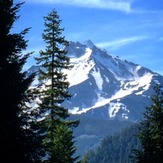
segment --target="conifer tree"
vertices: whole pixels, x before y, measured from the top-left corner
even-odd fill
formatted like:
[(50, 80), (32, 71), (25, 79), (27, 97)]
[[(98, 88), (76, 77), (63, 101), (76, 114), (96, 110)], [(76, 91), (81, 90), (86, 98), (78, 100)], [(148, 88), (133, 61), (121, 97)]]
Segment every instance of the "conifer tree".
[(18, 33), (12, 33), (11, 30), (13, 27), (14, 23), (19, 17), (17, 13), (23, 3), (13, 4), (13, 0), (0, 0), (0, 152), (0, 156), (1, 162), (18, 162), (22, 163), (39, 162), (41, 158), (42, 149), (40, 145), (40, 141), (39, 134), (36, 132), (38, 128), (37, 124), (34, 117), (31, 113), (31, 109), (29, 104), (32, 100), (32, 96), (30, 93), (29, 87), (34, 78), (34, 74), (28, 77), (26, 75), (26, 71), (23, 71), (23, 67), (26, 61), (30, 54), (31, 53), (23, 55), (23, 50), (26, 50), (27, 45), (27, 41), (25, 39), (25, 35), (30, 29), (26, 29)]
[(132, 162), (141, 163), (148, 163), (150, 162), (161, 163), (163, 159), (163, 85), (157, 85), (154, 87), (155, 93), (156, 94), (151, 97), (152, 101), (152, 105), (150, 107), (146, 107), (146, 110), (144, 114), (144, 119), (141, 121), (138, 136), (139, 139), (142, 147), (142, 149), (140, 150), (135, 149), (133, 152), (132, 157)]
[(62, 106), (62, 102), (69, 99), (71, 96), (68, 90), (69, 86), (69, 82), (67, 80), (67, 76), (64, 72), (64, 70), (68, 70), (72, 67), (70, 64), (70, 60), (65, 49), (68, 44), (68, 41), (66, 41), (64, 36), (62, 36), (63, 28), (60, 28), (61, 21), (56, 11), (54, 10), (44, 17), (45, 23), (45, 28), (42, 36), (46, 44), (46, 48), (45, 51), (40, 51), (40, 56), (36, 59), (40, 66), (39, 73), (39, 79), (41, 84), (40, 89), (38, 86), (38, 93), (40, 101), (38, 104), (38, 108), (42, 111), (42, 114), (44, 118), (43, 123), (43, 129), (45, 136), (44, 143), (47, 156), (44, 161), (51, 163), (55, 162), (56, 163), (72, 163), (79, 158), (74, 156), (76, 149), (74, 145), (73, 136), (73, 128), (77, 126), (79, 122), (77, 121), (71, 121), (69, 117), (68, 109)]

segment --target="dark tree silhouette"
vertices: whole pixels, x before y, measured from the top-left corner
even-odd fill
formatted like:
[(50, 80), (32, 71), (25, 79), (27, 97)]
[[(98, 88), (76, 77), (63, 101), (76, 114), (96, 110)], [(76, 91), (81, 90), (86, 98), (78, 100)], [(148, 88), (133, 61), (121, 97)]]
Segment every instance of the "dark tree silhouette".
[(17, 13), (23, 3), (13, 4), (13, 0), (0, 0), (0, 152), (0, 158), (5, 162), (18, 162), (22, 163), (39, 162), (41, 158), (42, 148), (41, 150), (39, 134), (36, 132), (37, 124), (29, 104), (32, 99), (32, 95), (30, 92), (29, 87), (34, 77), (34, 73), (30, 76), (26, 77), (26, 71), (23, 71), (23, 67), (26, 61), (30, 54), (31, 53), (23, 55), (23, 50), (26, 50), (27, 42), (24, 38), (29, 29), (25, 29), (19, 33), (12, 33), (11, 30), (13, 27), (14, 22), (18, 19)]
[(40, 51), (40, 57), (36, 58), (40, 67), (39, 73), (39, 79), (42, 84), (40, 88), (38, 88), (38, 94), (40, 101), (38, 108), (44, 112), (43, 117), (44, 115), (43, 125), (45, 136), (44, 142), (47, 158), (43, 161), (51, 163), (53, 162), (60, 163), (71, 163), (75, 161), (79, 157), (75, 157), (74, 154), (76, 150), (73, 139), (73, 127), (76, 127), (80, 121), (73, 121), (69, 119), (68, 109), (64, 107), (60, 104), (71, 97), (68, 90), (69, 86), (69, 82), (67, 80), (67, 76), (64, 72), (64, 70), (68, 70), (72, 67), (70, 64), (70, 60), (65, 49), (68, 43), (62, 35), (64, 29), (59, 27), (61, 21), (56, 11), (54, 10), (45, 17), (44, 16), (45, 24), (45, 29), (43, 33), (43, 38), (46, 44), (46, 48), (45, 51)]

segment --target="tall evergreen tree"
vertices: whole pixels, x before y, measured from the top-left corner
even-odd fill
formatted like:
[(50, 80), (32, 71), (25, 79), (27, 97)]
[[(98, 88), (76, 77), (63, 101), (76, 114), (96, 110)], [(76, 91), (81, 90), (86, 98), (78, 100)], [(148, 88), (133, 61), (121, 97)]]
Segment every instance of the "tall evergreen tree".
[(14, 22), (18, 19), (17, 13), (23, 3), (13, 4), (13, 0), (0, 0), (0, 78), (0, 123), (0, 156), (1, 162), (18, 162), (22, 163), (39, 162), (41, 158), (41, 154), (42, 150), (39, 144), (39, 135), (36, 131), (38, 127), (34, 117), (31, 113), (31, 109), (28, 104), (32, 99), (29, 88), (30, 85), (33, 80), (34, 75), (27, 77), (26, 75), (26, 71), (23, 71), (23, 67), (26, 61), (30, 54), (23, 55), (22, 51), (26, 49), (27, 45), (27, 41), (25, 39), (25, 35), (29, 29), (26, 29), (19, 33), (12, 33), (11, 30), (13, 27)]
[(45, 51), (40, 51), (40, 56), (36, 59), (40, 65), (39, 76), (40, 83), (42, 83), (41, 87), (38, 89), (38, 93), (40, 101), (38, 104), (39, 108), (43, 113), (44, 118), (43, 122), (45, 138), (44, 141), (47, 157), (45, 158), (45, 162), (53, 163), (51, 162), (60, 163), (71, 163), (78, 159), (74, 155), (76, 148), (74, 145), (73, 136), (73, 128), (77, 126), (79, 122), (77, 121), (70, 121), (69, 116), (68, 109), (64, 108), (61, 104), (66, 100), (70, 98), (71, 96), (68, 90), (69, 86), (69, 82), (67, 80), (67, 76), (64, 72), (64, 70), (68, 70), (72, 67), (70, 64), (70, 60), (65, 49), (68, 44), (68, 41), (66, 41), (64, 36), (62, 36), (63, 28), (60, 28), (61, 21), (56, 11), (54, 10), (44, 17), (45, 23), (45, 29), (43, 33), (43, 38), (46, 44), (46, 48)]
[(149, 163), (149, 162), (153, 163), (153, 162), (157, 163), (161, 163), (163, 159), (163, 85), (157, 85), (154, 87), (155, 93), (156, 94), (151, 97), (152, 101), (152, 105), (150, 107), (146, 107), (146, 110), (144, 114), (144, 119), (141, 121), (138, 136), (139, 139), (142, 147), (142, 149), (140, 150), (135, 149), (133, 152), (132, 157), (132, 162), (141, 163)]

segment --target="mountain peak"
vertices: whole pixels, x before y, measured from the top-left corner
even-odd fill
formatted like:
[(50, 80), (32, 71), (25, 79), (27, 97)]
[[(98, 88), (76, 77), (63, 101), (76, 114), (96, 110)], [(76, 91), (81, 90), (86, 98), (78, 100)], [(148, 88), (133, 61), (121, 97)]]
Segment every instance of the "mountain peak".
[[(140, 112), (145, 108), (144, 104), (149, 104), (149, 98), (153, 92), (152, 88), (156, 83), (163, 83), (163, 77), (159, 75), (154, 73), (150, 70), (137, 64), (132, 63), (125, 60), (122, 60), (118, 57), (113, 57), (109, 55), (107, 51), (100, 49), (93, 44), (91, 40), (87, 40), (83, 44), (79, 42), (71, 42), (67, 48), (68, 54), (71, 64), (73, 64), (73, 68), (69, 71), (64, 71), (67, 75), (67, 79), (70, 84), (70, 93), (74, 95), (70, 100), (65, 102), (64, 104), (66, 108), (69, 108), (70, 113), (75, 114), (85, 114), (99, 118), (109, 119), (116, 118), (122, 120), (126, 120), (133, 121), (138, 120), (140, 116)], [(35, 67), (33, 67), (27, 72), (35, 71)], [(139, 111), (136, 109), (139, 108)]]
[(84, 46), (85, 45), (90, 48), (93, 48), (95, 46), (92, 41), (88, 39), (88, 40), (84, 42)]
[[(79, 42), (71, 42), (68, 48), (68, 54), (69, 54), (71, 63), (74, 65), (70, 72), (67, 72), (67, 78), (70, 84), (70, 91), (74, 96), (69, 102), (65, 102), (64, 105), (69, 109), (70, 113), (75, 114), (83, 114), (93, 116), (97, 118), (105, 118), (112, 119), (117, 118), (121, 120), (137, 121), (141, 117), (140, 112), (136, 111), (135, 115), (135, 111), (138, 107), (141, 111), (145, 108), (144, 104), (150, 103), (149, 98), (151, 94), (153, 85), (157, 82), (162, 83), (163, 77), (157, 75), (148, 69), (137, 64), (123, 60), (118, 57), (113, 57), (105, 50), (99, 48), (90, 40), (86, 40), (83, 44)], [(141, 101), (140, 106), (136, 101)]]

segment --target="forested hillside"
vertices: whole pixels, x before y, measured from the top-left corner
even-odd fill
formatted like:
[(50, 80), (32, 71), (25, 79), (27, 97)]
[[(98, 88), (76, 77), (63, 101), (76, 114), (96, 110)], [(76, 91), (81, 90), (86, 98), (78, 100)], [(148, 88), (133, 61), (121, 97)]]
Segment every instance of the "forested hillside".
[(154, 88), (155, 94), (151, 97), (150, 97), (152, 101), (152, 105), (151, 106), (147, 106), (144, 113), (143, 114), (143, 119), (138, 123), (128, 128), (127, 128), (120, 132), (108, 137), (104, 139), (100, 145), (94, 150), (89, 152), (84, 158), (84, 161), (88, 163), (130, 163), (128, 162), (135, 163), (162, 163), (163, 155), (163, 99), (163, 85), (156, 85)]
[(138, 139), (135, 135), (137, 134), (138, 128), (138, 124), (136, 124), (129, 127), (111, 136), (106, 137), (97, 148), (87, 153), (84, 157), (84, 159), (86, 159), (88, 163), (125, 163), (129, 162), (130, 158), (131, 151), (136, 148), (138, 149), (140, 148), (140, 144)]

